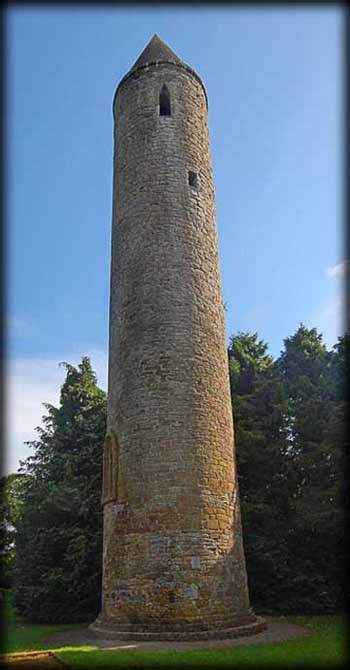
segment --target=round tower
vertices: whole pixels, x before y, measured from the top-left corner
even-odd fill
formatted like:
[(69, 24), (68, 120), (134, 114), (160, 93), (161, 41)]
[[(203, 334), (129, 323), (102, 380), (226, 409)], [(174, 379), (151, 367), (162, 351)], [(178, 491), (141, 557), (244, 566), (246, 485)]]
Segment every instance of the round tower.
[(113, 108), (115, 127), (108, 396), (108, 428), (104, 448), (103, 504), (104, 508), (103, 583), (101, 612), (92, 627), (96, 632), (134, 639), (206, 638), (255, 633), (264, 628), (264, 621), (254, 615), (249, 604), (234, 453), (232, 417), (215, 214), (214, 189), (208, 136), (206, 91), (200, 77), (177, 57), (156, 35), (117, 87)]

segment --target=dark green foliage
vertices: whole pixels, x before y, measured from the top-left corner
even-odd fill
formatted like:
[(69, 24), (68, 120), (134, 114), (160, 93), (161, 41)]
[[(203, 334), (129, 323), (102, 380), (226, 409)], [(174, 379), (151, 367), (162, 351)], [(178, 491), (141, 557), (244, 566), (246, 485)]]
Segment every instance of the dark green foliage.
[(290, 468), (290, 458), (288, 450), (288, 432), (284, 429), (283, 420), (285, 408), (278, 370), (272, 359), (267, 353), (267, 345), (258, 339), (257, 334), (241, 333), (231, 339), (229, 350), (229, 362), (235, 433), (236, 452), (247, 568), (252, 602), (258, 610), (276, 610), (279, 603), (284, 610), (285, 577), (288, 570), (288, 557), (286, 536), (291, 509), (293, 478)]
[(330, 354), (315, 329), (308, 330), (302, 324), (294, 335), (286, 340), (280, 358), (274, 362), (267, 354), (267, 345), (259, 341), (256, 334), (241, 333), (232, 339), (229, 349), (229, 360), (244, 538), (251, 597), (256, 608), (268, 611), (299, 612), (330, 612), (342, 609), (345, 564), (344, 527), (345, 486), (344, 478), (345, 456), (345, 354), (347, 337), (341, 338)]
[(0, 495), (1, 515), (0, 538), (1, 574), (1, 579), (0, 588), (8, 589), (13, 586), (15, 558), (15, 550), (16, 528), (17, 522), (21, 508), (22, 493), (26, 478), (24, 474), (10, 474), (9, 476), (0, 478)]
[(93, 618), (98, 609), (101, 579), (102, 541), (102, 515), (100, 503), (102, 467), (102, 448), (106, 424), (106, 395), (98, 387), (88, 358), (84, 358), (77, 368), (66, 364), (67, 376), (62, 388), (59, 409), (46, 404), (48, 413), (44, 420), (44, 428), (38, 428), (39, 440), (31, 444), (35, 453), (22, 464), (26, 479), (22, 494), (22, 509), (16, 524), (16, 577), (14, 591), (16, 605), (20, 613), (32, 621), (41, 622), (62, 622), (85, 621)]
[[(339, 338), (332, 352), (328, 352), (316, 330), (300, 326), (296, 333), (285, 341), (285, 348), (278, 363), (281, 371), (284, 393), (288, 409), (287, 418), (291, 431), (290, 447), (293, 458), (293, 469), (296, 479), (296, 488), (294, 496), (294, 512), (289, 540), (290, 552), (294, 559), (294, 571), (293, 582), (295, 603), (304, 603), (304, 612), (334, 611), (342, 607), (344, 586), (345, 562), (344, 530), (345, 518), (345, 410), (346, 406), (345, 389), (345, 353), (347, 337)], [(304, 599), (308, 589), (307, 607)], [(301, 604), (295, 606), (301, 611)]]

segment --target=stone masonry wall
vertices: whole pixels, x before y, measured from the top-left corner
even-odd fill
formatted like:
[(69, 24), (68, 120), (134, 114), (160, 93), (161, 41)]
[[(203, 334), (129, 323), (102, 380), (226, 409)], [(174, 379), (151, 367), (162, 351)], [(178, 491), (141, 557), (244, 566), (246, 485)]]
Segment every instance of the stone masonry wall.
[[(104, 555), (103, 600), (100, 623), (115, 626), (118, 630), (171, 631), (218, 629), (255, 620), (249, 605), (234, 458), (232, 419), (215, 216), (214, 189), (209, 145), (205, 94), (199, 81), (183, 68), (163, 62), (138, 71), (122, 83), (115, 100), (115, 138), (108, 407), (108, 428), (118, 444), (115, 498), (104, 505)], [(159, 116), (159, 92), (165, 83), (171, 98), (171, 116)], [(198, 189), (189, 185), (188, 171), (198, 174)]]

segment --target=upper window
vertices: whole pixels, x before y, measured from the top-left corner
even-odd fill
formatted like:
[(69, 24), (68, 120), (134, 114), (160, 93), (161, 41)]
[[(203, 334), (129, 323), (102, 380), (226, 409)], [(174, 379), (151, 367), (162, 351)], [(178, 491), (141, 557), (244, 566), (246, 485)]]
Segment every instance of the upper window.
[(159, 114), (162, 116), (171, 116), (170, 94), (169, 93), (167, 86), (164, 84), (160, 92), (159, 101)]

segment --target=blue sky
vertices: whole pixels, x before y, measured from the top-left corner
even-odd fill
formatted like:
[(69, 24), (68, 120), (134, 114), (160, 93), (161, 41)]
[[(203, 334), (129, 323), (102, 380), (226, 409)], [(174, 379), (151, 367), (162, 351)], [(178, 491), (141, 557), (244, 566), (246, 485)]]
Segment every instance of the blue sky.
[(219, 245), (228, 337), (240, 330), (256, 331), (269, 345), (271, 354), (278, 357), (284, 338), (290, 336), (302, 322), (323, 332), (326, 344), (331, 348), (342, 329), (342, 279), (345, 261), (342, 234), (343, 52), (342, 48), (343, 12), (340, 8), (241, 8), (213, 5), (194, 8), (149, 6), (36, 8), (13, 7), (7, 10), (7, 128), (8, 312), (8, 471), (14, 471), (18, 460), (29, 453), (22, 440), (31, 438), (43, 412), (41, 402), (56, 402), (64, 374), (58, 361), (78, 362), (82, 354), (90, 355), (102, 386), (106, 387), (112, 182), (112, 100), (116, 86), (155, 32), (186, 62), (204, 79), (209, 99), (209, 125), (215, 184)]

